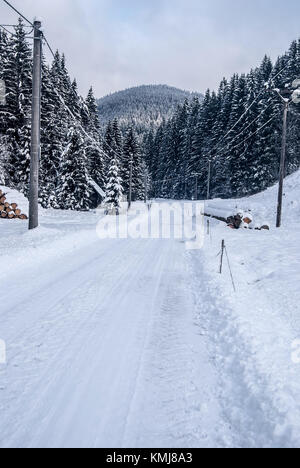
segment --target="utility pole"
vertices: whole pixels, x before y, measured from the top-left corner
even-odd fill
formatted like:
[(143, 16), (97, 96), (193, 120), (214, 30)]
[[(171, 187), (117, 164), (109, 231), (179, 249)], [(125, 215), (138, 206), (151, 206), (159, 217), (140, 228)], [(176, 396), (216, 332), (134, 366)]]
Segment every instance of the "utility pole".
[(211, 159), (209, 159), (208, 169), (208, 173), (207, 190), (207, 200), (211, 199), (210, 198), (210, 191), (211, 175)]
[(284, 99), (284, 103), (283, 126), (283, 132), (282, 141), (281, 158), (280, 169), (279, 184), (278, 199), (277, 214), (277, 218), (276, 227), (279, 228), (281, 227), (282, 215), (283, 190), (283, 188), (285, 175), (286, 157), (287, 130), (287, 119), (289, 107), (290, 102), (289, 99)]
[(41, 68), (42, 46), (42, 42), (41, 21), (34, 21), (34, 34), (33, 57), (33, 75), (32, 79), (33, 83), (32, 94), (32, 111), (31, 134), (31, 150), (30, 173), (29, 202), (29, 231), (38, 227), (38, 202), (39, 180), (40, 139), (41, 101)]
[(145, 170), (144, 183), (145, 187), (144, 192), (145, 193), (144, 198), (145, 204), (147, 204), (148, 196), (148, 176), (146, 171)]
[(132, 203), (132, 188), (133, 170), (133, 160), (131, 157), (130, 164), (130, 173), (129, 190), (129, 195), (128, 210), (130, 210)]

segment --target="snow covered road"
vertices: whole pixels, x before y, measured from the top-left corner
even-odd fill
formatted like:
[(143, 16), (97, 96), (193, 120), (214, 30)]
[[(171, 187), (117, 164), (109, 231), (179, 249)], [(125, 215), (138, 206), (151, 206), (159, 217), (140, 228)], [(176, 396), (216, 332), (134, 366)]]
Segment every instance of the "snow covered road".
[(7, 298), (1, 306), (1, 324), (0, 335), (7, 343), (7, 366), (0, 366), (0, 447), (190, 447), (223, 445), (226, 432), (216, 393), (217, 377), (210, 361), (197, 319), (190, 284), (187, 253), (183, 242), (172, 240), (98, 240), (95, 231), (96, 216), (88, 215), (81, 225), (64, 214), (61, 225), (49, 215), (43, 218), (42, 233), (19, 234), (27, 248), (15, 247), (16, 264), (5, 266), (1, 274), (2, 286)]
[[(289, 196), (285, 196), (283, 229), (277, 231), (272, 225), (276, 187), (254, 197), (238, 200), (239, 208), (253, 212), (258, 218), (258, 223), (270, 222), (271, 231), (230, 231), (225, 224), (212, 221), (210, 235), (206, 235), (204, 250), (187, 251), (184, 240), (140, 239), (98, 239), (96, 229), (99, 213), (42, 211), (41, 228), (28, 234), (25, 223), (0, 221), (1, 234), (6, 240), (6, 248), (1, 251), (0, 279), (2, 290), (0, 309), (0, 340), (5, 340), (7, 348), (7, 364), (0, 364), (0, 447), (127, 447), (131, 448), (254, 447), (300, 447), (300, 407), (298, 402), (300, 389), (300, 332), (299, 293), (300, 271), (299, 230), (299, 178), (297, 173), (286, 181)], [(223, 238), (228, 249), (236, 290), (234, 294), (225, 257), (222, 277), (218, 272), (220, 243)], [(213, 200), (209, 206), (221, 212), (238, 210), (236, 200)]]

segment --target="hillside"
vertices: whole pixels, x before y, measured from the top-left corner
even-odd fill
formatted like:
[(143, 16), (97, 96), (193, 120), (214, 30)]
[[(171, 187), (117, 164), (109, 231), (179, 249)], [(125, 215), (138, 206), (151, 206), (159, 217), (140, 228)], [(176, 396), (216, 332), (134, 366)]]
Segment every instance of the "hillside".
[[(293, 93), (298, 93), (300, 62), (300, 40), (292, 42), (287, 52), (274, 61), (265, 56), (258, 67), (245, 74), (239, 75), (235, 74), (229, 79), (223, 79), (217, 92), (206, 91), (202, 106), (193, 105), (188, 107), (184, 106), (181, 112), (176, 112), (167, 124), (160, 127), (156, 141), (150, 139), (145, 153), (152, 179), (155, 183), (154, 196), (174, 199), (191, 198), (195, 192), (195, 178), (192, 174), (198, 174), (197, 185), (197, 197), (206, 197), (207, 191), (208, 170), (211, 178), (211, 197), (232, 198), (239, 198), (261, 192), (274, 184), (278, 179), (280, 156), (282, 141), (282, 106), (281, 99), (275, 89), (292, 97)], [(300, 167), (300, 149), (299, 130), (300, 106), (293, 98), (290, 107), (287, 130), (287, 150), (286, 173), (291, 174)]]
[(157, 127), (162, 122), (163, 118), (169, 119), (178, 105), (183, 103), (185, 99), (191, 100), (195, 95), (202, 99), (202, 95), (185, 91), (165, 85), (150, 85), (148, 86), (141, 86), (128, 89), (111, 94), (98, 100), (99, 114), (101, 123), (104, 127), (109, 121), (116, 118), (120, 121), (120, 125), (124, 128), (133, 123), (139, 133), (153, 125)]

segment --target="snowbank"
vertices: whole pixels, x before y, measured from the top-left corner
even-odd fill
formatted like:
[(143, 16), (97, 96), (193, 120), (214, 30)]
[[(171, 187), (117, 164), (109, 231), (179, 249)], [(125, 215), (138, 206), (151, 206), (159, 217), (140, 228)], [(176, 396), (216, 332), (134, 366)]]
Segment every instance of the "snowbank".
[[(205, 302), (199, 300), (199, 314), (205, 329), (210, 337), (211, 354), (223, 379), (223, 392), (221, 396), (225, 413), (233, 428), (241, 434), (242, 446), (258, 447), (298, 447), (300, 439), (300, 409), (299, 404), (300, 382), (300, 367), (292, 358), (293, 347), (300, 336), (300, 252), (299, 245), (300, 223), (300, 171), (285, 179), (285, 194), (283, 208), (283, 224), (281, 229), (275, 229), (277, 201), (277, 185), (257, 195), (239, 200), (212, 200), (208, 206), (224, 214), (233, 210), (252, 211), (256, 221), (266, 222), (272, 226), (271, 231), (233, 231), (228, 229), (225, 224), (211, 221), (211, 234), (207, 236), (204, 250), (192, 255), (194, 291), (196, 296), (201, 289), (206, 291), (207, 297)], [(226, 256), (224, 255), (223, 275), (219, 274), (221, 240), (224, 239), (236, 288), (234, 292)]]
[[(275, 227), (276, 221), (277, 197), (278, 193), (278, 183), (276, 185), (259, 194), (249, 197), (238, 199), (225, 200), (217, 199), (210, 201), (206, 203), (206, 211), (215, 213), (220, 216), (227, 217), (239, 212), (252, 214), (254, 220), (255, 226), (261, 226), (265, 224)], [(292, 216), (295, 219), (300, 217), (300, 171), (298, 171), (286, 178), (284, 184), (283, 217), (283, 224), (289, 223)]]

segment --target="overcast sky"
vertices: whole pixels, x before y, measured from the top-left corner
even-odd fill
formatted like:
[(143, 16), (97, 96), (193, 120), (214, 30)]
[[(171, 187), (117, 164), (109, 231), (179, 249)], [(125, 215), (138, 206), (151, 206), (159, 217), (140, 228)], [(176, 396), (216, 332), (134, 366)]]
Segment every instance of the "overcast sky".
[[(89, 86), (93, 85), (97, 97), (132, 86), (144, 84), (166, 84), (189, 90), (203, 92), (209, 87), (215, 90), (223, 76), (229, 77), (235, 72), (248, 72), (250, 68), (258, 65), (265, 53), (275, 58), (289, 47), (291, 41), (300, 37), (300, 0), (130, 0), (9, 0), (30, 19), (37, 15), (42, 18), (45, 32), (52, 47), (65, 52), (69, 69), (72, 77), (76, 77), (82, 94), (86, 94)], [(0, 0), (0, 23), (9, 23), (16, 20), (16, 15)]]

